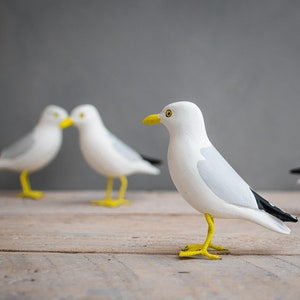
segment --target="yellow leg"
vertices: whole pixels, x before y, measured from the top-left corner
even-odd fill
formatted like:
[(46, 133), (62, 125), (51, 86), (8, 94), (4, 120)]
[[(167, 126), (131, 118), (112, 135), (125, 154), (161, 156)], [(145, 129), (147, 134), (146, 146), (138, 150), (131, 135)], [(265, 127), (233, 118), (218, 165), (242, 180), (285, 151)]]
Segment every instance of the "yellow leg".
[(119, 200), (124, 200), (124, 197), (127, 189), (128, 183), (126, 176), (121, 176), (120, 179), (121, 184), (118, 197)]
[(219, 259), (219, 256), (217, 255), (212, 254), (207, 251), (208, 248), (211, 248), (219, 250), (226, 250), (221, 246), (215, 246), (212, 242), (211, 243), (214, 232), (214, 221), (212, 216), (208, 214), (205, 214), (205, 217), (208, 224), (208, 231), (206, 239), (204, 243), (205, 244), (190, 244), (185, 247), (179, 254), (180, 257), (187, 257), (197, 255), (202, 255), (207, 257), (210, 259)]
[(113, 179), (114, 178), (111, 177), (107, 178), (107, 185), (106, 190), (105, 199), (111, 199), (111, 196), (113, 188)]
[(20, 175), (20, 180), (22, 188), (22, 192), (17, 196), (24, 198), (28, 198), (37, 199), (35, 200), (42, 198), (44, 194), (40, 191), (35, 191), (31, 190), (30, 182), (29, 181), (28, 176), (28, 172), (26, 171), (22, 171)]
[[(186, 245), (184, 249), (181, 250), (185, 251), (195, 251), (199, 250), (203, 248), (204, 244), (189, 244), (187, 245)], [(214, 245), (211, 241), (208, 247), (209, 248), (215, 249), (216, 250), (221, 251), (228, 250), (222, 246), (218, 245)], [(214, 225), (214, 220), (212, 216), (211, 219)]]
[(120, 180), (121, 184), (119, 192), (117, 201), (118, 205), (129, 205), (130, 203), (130, 201), (125, 199), (125, 194), (127, 189), (128, 183), (126, 176), (122, 175), (124, 176), (120, 176)]
[(115, 207), (119, 206), (123, 204), (129, 204), (129, 201), (124, 199), (124, 197), (127, 187), (127, 180), (125, 176), (120, 176), (121, 184), (118, 199), (114, 199), (111, 197), (113, 186), (113, 178), (108, 176), (107, 181), (107, 185), (106, 189), (105, 198), (100, 200), (95, 200), (91, 202), (94, 205), (100, 206)]

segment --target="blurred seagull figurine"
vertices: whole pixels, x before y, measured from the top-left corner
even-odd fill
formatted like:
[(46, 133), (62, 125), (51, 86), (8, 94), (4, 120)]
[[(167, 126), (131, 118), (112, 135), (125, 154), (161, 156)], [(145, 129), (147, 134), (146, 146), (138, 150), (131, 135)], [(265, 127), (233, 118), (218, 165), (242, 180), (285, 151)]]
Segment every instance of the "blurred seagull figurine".
[[(290, 170), (290, 173), (294, 174), (298, 174), (296, 175), (300, 174), (300, 168), (298, 168)], [(300, 179), (298, 179), (297, 182), (298, 185), (300, 185)]]
[(211, 259), (218, 259), (220, 256), (208, 253), (208, 248), (212, 248), (218, 250), (226, 250), (221, 246), (217, 246), (212, 243), (212, 239), (214, 232), (214, 217), (221, 218), (234, 218), (245, 219), (261, 225), (269, 229), (280, 233), (289, 234), (291, 230), (281, 221), (293, 222), (297, 222), (297, 217), (289, 214), (276, 207), (264, 199), (253, 190), (234, 170), (214, 147), (207, 136), (203, 116), (199, 108), (194, 103), (184, 101), (171, 104), (167, 106), (158, 114), (154, 114), (147, 117), (143, 120), (143, 124), (154, 124), (161, 123), (166, 126), (169, 132), (170, 138), (168, 150), (168, 165), (172, 179), (177, 189), (184, 199), (193, 207), (200, 212), (204, 214), (208, 225), (208, 232), (204, 244), (188, 244), (178, 255), (184, 257), (201, 254)]
[[(127, 204), (130, 202), (124, 198), (127, 187), (127, 180), (126, 176), (136, 173), (143, 173), (156, 175), (160, 173), (160, 170), (152, 165), (161, 163), (157, 160), (148, 158), (141, 155), (127, 145), (111, 133), (105, 126), (96, 107), (92, 105), (86, 104), (74, 108), (69, 117), (64, 122), (67, 126), (75, 124), (79, 131), (80, 147), (84, 157), (89, 165), (98, 172), (107, 177), (107, 185), (105, 199), (91, 201), (93, 205), (99, 205), (112, 207), (116, 207), (123, 204)], [(113, 179), (117, 177), (121, 180), (121, 184), (117, 200), (113, 199), (111, 195), (113, 187)]]
[(62, 140), (62, 131), (60, 127), (60, 122), (66, 118), (68, 114), (63, 108), (54, 105), (50, 105), (45, 108), (38, 123), (33, 130), (22, 138), (3, 150), (0, 156), (0, 169), (6, 169), (11, 171), (20, 172), (20, 180), (22, 188), (22, 192), (18, 196), (23, 197), (37, 199), (41, 198), (44, 194), (40, 191), (35, 191), (31, 189), (30, 183), (28, 178), (29, 174), (43, 168), (53, 160), (61, 148)]

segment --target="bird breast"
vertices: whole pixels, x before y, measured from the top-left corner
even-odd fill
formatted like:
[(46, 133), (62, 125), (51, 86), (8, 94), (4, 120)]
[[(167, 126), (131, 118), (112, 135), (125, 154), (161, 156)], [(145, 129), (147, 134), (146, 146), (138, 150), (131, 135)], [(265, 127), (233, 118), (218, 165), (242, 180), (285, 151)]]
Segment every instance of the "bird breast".
[(19, 171), (26, 170), (30, 172), (33, 172), (44, 167), (52, 161), (55, 157), (59, 151), (62, 143), (62, 133), (60, 129), (53, 126), (40, 126), (34, 129), (33, 136), (33, 142), (31, 147), (24, 153), (20, 155), (11, 161), (11, 168)]
[(108, 136), (105, 132), (103, 133), (97, 133), (90, 131), (80, 135), (80, 147), (83, 155), (89, 166), (98, 172), (105, 176), (109, 176), (116, 177), (125, 174), (125, 172), (123, 169), (122, 159), (118, 153), (115, 150)]
[(204, 181), (199, 175), (197, 168), (197, 162), (203, 158), (200, 152), (199, 143), (190, 140), (178, 139), (175, 138), (170, 140), (168, 151), (168, 163), (171, 177), (177, 189), (184, 199), (193, 207), (197, 210), (203, 213), (209, 212), (213, 212), (218, 206), (217, 202), (218, 200), (208, 188)]

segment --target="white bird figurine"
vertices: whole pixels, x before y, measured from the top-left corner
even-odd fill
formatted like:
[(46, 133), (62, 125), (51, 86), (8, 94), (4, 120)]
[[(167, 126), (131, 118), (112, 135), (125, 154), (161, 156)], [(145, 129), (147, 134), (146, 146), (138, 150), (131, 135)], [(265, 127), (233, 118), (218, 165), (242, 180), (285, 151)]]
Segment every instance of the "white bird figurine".
[(4, 169), (17, 172), (21, 172), (20, 176), (20, 180), (22, 188), (22, 192), (18, 196), (23, 197), (37, 199), (41, 198), (44, 194), (40, 191), (35, 191), (31, 189), (30, 183), (28, 178), (29, 174), (43, 168), (53, 160), (61, 148), (62, 140), (62, 131), (59, 124), (68, 116), (67, 112), (62, 108), (54, 105), (50, 105), (45, 108), (42, 113), (39, 121), (33, 130), (22, 138), (3, 150), (0, 156), (0, 169)]
[(167, 106), (158, 114), (150, 115), (143, 120), (143, 124), (154, 124), (161, 123), (168, 129), (170, 137), (168, 152), (168, 164), (171, 177), (177, 189), (184, 199), (193, 207), (200, 212), (204, 214), (208, 225), (208, 233), (204, 244), (188, 244), (178, 255), (184, 257), (196, 255), (200, 254), (211, 259), (218, 259), (220, 256), (208, 253), (208, 248), (213, 248), (219, 250), (226, 250), (221, 246), (216, 246), (212, 243), (212, 239), (214, 232), (214, 218), (232, 218), (245, 219), (261, 225), (269, 229), (280, 233), (289, 234), (291, 230), (281, 221), (293, 222), (297, 222), (297, 217), (289, 214), (276, 207), (264, 199), (259, 195), (240, 177), (215, 148), (208, 138), (202, 113), (198, 107), (194, 103), (184, 101), (171, 104)]
[[(141, 155), (112, 134), (105, 126), (96, 107), (87, 103), (74, 108), (71, 113), (69, 118), (64, 121), (65, 124), (74, 125), (78, 128), (79, 132), (80, 147), (83, 155), (87, 162), (94, 170), (107, 177), (107, 185), (105, 199), (91, 201), (93, 205), (99, 205), (112, 207), (116, 207), (123, 204), (127, 204), (130, 202), (124, 198), (127, 187), (127, 180), (126, 176), (136, 173), (141, 173), (157, 175), (161, 171), (152, 164), (159, 164), (158, 160), (148, 158)], [(121, 180), (121, 184), (117, 200), (112, 198), (113, 179), (117, 177)]]
[[(300, 168), (295, 168), (297, 169), (292, 169), (291, 168), (290, 173), (295, 174), (300, 174)], [(300, 179), (298, 179), (297, 182), (298, 185), (300, 185)]]

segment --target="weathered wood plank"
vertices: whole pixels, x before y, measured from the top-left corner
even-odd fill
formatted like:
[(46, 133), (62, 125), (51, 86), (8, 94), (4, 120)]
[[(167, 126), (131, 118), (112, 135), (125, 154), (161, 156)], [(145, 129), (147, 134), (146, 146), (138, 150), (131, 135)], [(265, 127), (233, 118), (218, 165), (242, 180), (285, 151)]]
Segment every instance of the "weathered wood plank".
[[(133, 202), (131, 206), (123, 206), (116, 209), (90, 206), (86, 198), (91, 199), (100, 195), (96, 192), (62, 192), (51, 193), (41, 201), (14, 199), (13, 193), (0, 197), (0, 251), (26, 251), (73, 252), (133, 253), (158, 254), (176, 254), (187, 243), (200, 243), (205, 238), (207, 227), (201, 214), (192, 209), (176, 192), (129, 192)], [(298, 224), (288, 224), (292, 229), (292, 234), (288, 236), (277, 234), (252, 223), (238, 220), (220, 220), (216, 219), (216, 227), (215, 242), (226, 246), (232, 254), (300, 254), (300, 237)], [(275, 193), (270, 195), (270, 199), (278, 197), (278, 201), (272, 201), (286, 210), (286, 204), (294, 204), (293, 212), (297, 211), (298, 205), (297, 193), (279, 195)], [(288, 195), (288, 201), (282, 201), (286, 195)]]
[(298, 299), (300, 291), (300, 263), (299, 256), (226, 256), (220, 261), (212, 261), (194, 258), (181, 260), (177, 256), (169, 255), (90, 254), (28, 253), (9, 253), (1, 252), (0, 257), (1, 266), (0, 273), (0, 290), (2, 299), (104, 299), (111, 300), (122, 299), (126, 300), (147, 299), (187, 299), (191, 300), (208, 299)]
[[(16, 197), (17, 192), (9, 191), (2, 191), (0, 194), (0, 215), (17, 214), (62, 214), (85, 213), (90, 214), (95, 213), (108, 214), (131, 213), (183, 213), (195, 213), (196, 211), (182, 198), (178, 192), (174, 191), (128, 191), (127, 198), (131, 200), (132, 204), (128, 206), (122, 206), (115, 209), (90, 205), (91, 200), (102, 198), (104, 195), (104, 191), (67, 191), (47, 192), (44, 198), (40, 200), (20, 199)], [(261, 192), (261, 195), (274, 204), (289, 212), (300, 215), (300, 192)]]
[[(200, 214), (170, 214), (85, 214), (81, 215), (77, 214), (69, 215), (65, 214), (53, 215), (14, 215), (0, 216), (0, 250), (5, 251), (86, 252), (121, 253), (169, 254), (175, 254), (187, 243), (202, 243), (206, 235), (207, 226)], [(300, 231), (297, 224), (290, 224), (293, 230), (291, 235), (283, 235), (275, 233), (249, 222), (238, 220), (216, 220), (216, 226), (215, 243), (225, 245), (232, 254), (300, 254)]]
[[(88, 201), (102, 196), (103, 192), (83, 191), (74, 192), (48, 192), (46, 197), (40, 201), (16, 199), (14, 191), (0, 194), (0, 299), (160, 299), (274, 299), (297, 299), (300, 291), (300, 230), (298, 224), (288, 224), (292, 229), (292, 234), (288, 236), (275, 233), (249, 222), (237, 220), (215, 220), (216, 230), (214, 241), (227, 247), (229, 255), (224, 254), (221, 261), (211, 261), (198, 257), (187, 259), (180, 259), (176, 254), (185, 244), (202, 242), (206, 234), (207, 226), (202, 216), (188, 205), (177, 192), (128, 192), (128, 198), (132, 200), (132, 205), (113, 209), (90, 206)], [(299, 215), (300, 209), (299, 203), (300, 193), (292, 192), (262, 193), (266, 198), (283, 209)]]

